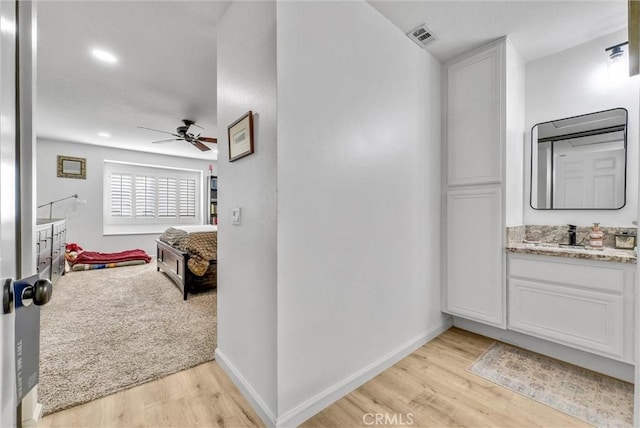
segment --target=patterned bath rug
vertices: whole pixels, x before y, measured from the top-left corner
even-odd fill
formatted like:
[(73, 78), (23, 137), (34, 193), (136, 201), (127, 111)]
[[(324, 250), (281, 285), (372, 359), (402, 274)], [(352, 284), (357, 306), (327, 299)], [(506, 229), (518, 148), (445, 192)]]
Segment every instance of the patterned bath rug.
[(477, 359), (466, 370), (477, 375), (595, 426), (600, 427), (631, 427), (633, 423), (633, 407), (634, 389), (632, 384), (564, 362), (519, 348), (495, 342)]

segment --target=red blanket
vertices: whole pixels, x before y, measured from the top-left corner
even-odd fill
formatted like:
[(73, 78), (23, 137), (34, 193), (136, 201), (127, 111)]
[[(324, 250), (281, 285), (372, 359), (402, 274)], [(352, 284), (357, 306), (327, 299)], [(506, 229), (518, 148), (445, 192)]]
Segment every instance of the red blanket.
[(137, 260), (143, 260), (148, 264), (152, 258), (143, 250), (139, 249), (135, 249), (133, 250), (129, 250), (116, 253), (105, 253), (86, 251), (80, 253), (74, 262), (74, 264), (94, 264), (113, 263)]

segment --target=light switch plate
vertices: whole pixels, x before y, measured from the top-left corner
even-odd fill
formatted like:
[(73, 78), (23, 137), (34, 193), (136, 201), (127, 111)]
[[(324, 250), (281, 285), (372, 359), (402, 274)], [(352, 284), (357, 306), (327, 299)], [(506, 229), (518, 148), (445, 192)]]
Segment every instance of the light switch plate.
[(240, 225), (241, 213), (241, 207), (237, 206), (236, 206), (232, 209), (232, 213), (233, 225)]

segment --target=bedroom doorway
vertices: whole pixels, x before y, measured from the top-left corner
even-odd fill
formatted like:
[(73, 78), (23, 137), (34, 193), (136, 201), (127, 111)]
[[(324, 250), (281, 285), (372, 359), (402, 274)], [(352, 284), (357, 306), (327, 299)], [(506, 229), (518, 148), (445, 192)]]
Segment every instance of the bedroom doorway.
[[(154, 209), (157, 217), (174, 211), (184, 218), (195, 216), (190, 225), (202, 225), (210, 220), (211, 184), (208, 177), (217, 173), (215, 149), (202, 152), (183, 142), (153, 143), (164, 138), (138, 126), (175, 133), (175, 123), (192, 117), (207, 136), (215, 126), (216, 87), (207, 83), (216, 72), (215, 54), (196, 57), (182, 48), (187, 44), (197, 51), (208, 52), (215, 43), (215, 32), (194, 32), (192, 28), (207, 28), (225, 9), (217, 2), (38, 2), (39, 24), (38, 124), (36, 192), (38, 215), (53, 223), (42, 236), (52, 259), (65, 261), (66, 244), (76, 243), (75, 252), (112, 253), (141, 249), (154, 259), (150, 263), (106, 268), (117, 261), (91, 259), (103, 269), (69, 270), (52, 264), (50, 272), (55, 272), (54, 304), (42, 313), (42, 328), (40, 401), (47, 414), (212, 360), (217, 338), (217, 291), (200, 289), (197, 279), (189, 282), (189, 260), (183, 260), (182, 275), (195, 289), (183, 290), (172, 281), (168, 267), (157, 269), (157, 240), (168, 226), (182, 226), (185, 222), (175, 221), (156, 228), (147, 217)], [(105, 229), (106, 217), (115, 217), (108, 202), (117, 187), (123, 200), (130, 196), (129, 214), (144, 219), (126, 233)], [(133, 174), (121, 171), (118, 187), (107, 164), (131, 167)], [(175, 52), (171, 64), (198, 63), (192, 68), (167, 66), (166, 51)], [(91, 301), (81, 307), (73, 303), (92, 295)], [(86, 201), (79, 211), (72, 207), (80, 200)], [(84, 39), (77, 34), (94, 34), (94, 40)], [(174, 201), (161, 197), (174, 191)], [(141, 173), (154, 168), (155, 176)], [(191, 182), (185, 171), (198, 177)]]

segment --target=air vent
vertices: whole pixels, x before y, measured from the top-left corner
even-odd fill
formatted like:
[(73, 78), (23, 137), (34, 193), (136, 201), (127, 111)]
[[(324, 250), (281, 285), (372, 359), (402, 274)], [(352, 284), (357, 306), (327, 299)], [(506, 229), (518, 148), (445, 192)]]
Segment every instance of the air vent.
[(420, 46), (424, 48), (425, 46), (436, 39), (431, 29), (425, 24), (421, 24), (409, 32), (407, 36)]

